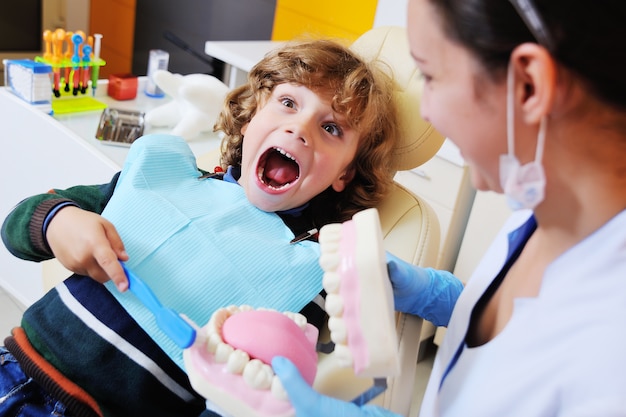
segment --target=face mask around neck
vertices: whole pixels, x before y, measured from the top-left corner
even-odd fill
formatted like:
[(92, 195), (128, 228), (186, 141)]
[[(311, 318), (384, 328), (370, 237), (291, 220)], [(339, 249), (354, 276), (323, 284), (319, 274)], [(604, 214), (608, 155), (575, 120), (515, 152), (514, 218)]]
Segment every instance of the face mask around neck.
[(538, 135), (535, 160), (522, 166), (514, 153), (514, 96), (513, 89), (514, 73), (512, 64), (510, 62), (507, 75), (507, 141), (508, 149), (507, 154), (500, 155), (500, 183), (511, 209), (515, 210), (524, 209), (533, 209), (544, 200), (546, 183), (544, 170), (542, 164), (542, 156), (544, 147), (547, 124), (547, 116), (542, 117)]

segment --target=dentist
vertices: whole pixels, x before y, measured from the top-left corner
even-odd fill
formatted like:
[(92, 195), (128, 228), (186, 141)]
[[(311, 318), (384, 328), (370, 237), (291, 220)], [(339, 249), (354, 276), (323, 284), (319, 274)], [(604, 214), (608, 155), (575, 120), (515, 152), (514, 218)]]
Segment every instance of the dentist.
[[(391, 260), (389, 270), (396, 294), (396, 309), (421, 314), (424, 305), (449, 322), (447, 334), (438, 352), (419, 415), (425, 417), (626, 416), (626, 194), (626, 50), (621, 44), (626, 38), (626, 3), (622, 0), (408, 0), (408, 34), (412, 54), (425, 82), (421, 106), (422, 116), (458, 146), (471, 170), (474, 187), (505, 194), (515, 212), (496, 238), (457, 300), (451, 277)], [(293, 365), (280, 356), (273, 361), (274, 370), (282, 381), (298, 416), (392, 416), (391, 412), (370, 404), (362, 407), (320, 395), (303, 382)]]

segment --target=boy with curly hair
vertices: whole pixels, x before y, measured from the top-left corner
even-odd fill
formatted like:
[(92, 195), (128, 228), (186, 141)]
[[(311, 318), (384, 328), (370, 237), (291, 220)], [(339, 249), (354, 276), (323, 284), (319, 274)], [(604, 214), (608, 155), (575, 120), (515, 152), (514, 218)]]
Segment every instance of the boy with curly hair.
[[(269, 54), (250, 71), (248, 83), (230, 92), (215, 129), (224, 133), (221, 162), (224, 173), (209, 173), (197, 168), (192, 153), (181, 138), (151, 134), (133, 143), (124, 167), (108, 185), (78, 186), (31, 197), (21, 202), (3, 222), (2, 241), (15, 256), (35, 262), (55, 257), (74, 274), (25, 311), (22, 323), (5, 342), (0, 369), (0, 414), (6, 410), (18, 415), (138, 416), (198, 416), (205, 408), (205, 402), (190, 386), (182, 365), (182, 350), (168, 341), (144, 307), (127, 292), (128, 282), (119, 261), (123, 261), (149, 283), (163, 303), (189, 315), (197, 323), (206, 323), (215, 307), (242, 303), (301, 312), (318, 327), (326, 317), (319, 303), (322, 273), (317, 262), (315, 232), (325, 224), (344, 221), (360, 210), (378, 205), (392, 183), (394, 172), (389, 161), (395, 144), (397, 122), (391, 79), (372, 63), (367, 63), (341, 44), (326, 39), (287, 44)], [(173, 232), (169, 231), (184, 213), (184, 218)]]

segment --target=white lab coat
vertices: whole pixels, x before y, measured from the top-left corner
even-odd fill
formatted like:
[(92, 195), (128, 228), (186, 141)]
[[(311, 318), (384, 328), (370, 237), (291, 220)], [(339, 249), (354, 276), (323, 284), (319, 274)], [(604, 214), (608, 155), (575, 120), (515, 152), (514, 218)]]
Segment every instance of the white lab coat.
[[(542, 416), (593, 417), (626, 416), (626, 210), (551, 263), (546, 270), (538, 298), (517, 298), (511, 319), (503, 330), (494, 339), (479, 347), (468, 348), (465, 341), (470, 315), (475, 304), (505, 263), (508, 249), (508, 234), (530, 219), (531, 211), (515, 212), (494, 241), (469, 281), (455, 308), (446, 335), (437, 355), (419, 416), (472, 417), (533, 417)], [(450, 366), (456, 354), (459, 358)]]

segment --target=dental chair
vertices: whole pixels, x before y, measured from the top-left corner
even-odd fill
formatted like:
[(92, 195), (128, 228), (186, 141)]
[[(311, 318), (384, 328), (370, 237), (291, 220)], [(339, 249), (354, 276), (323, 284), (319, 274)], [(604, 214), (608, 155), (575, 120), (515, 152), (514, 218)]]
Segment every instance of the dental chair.
[[(382, 60), (384, 69), (389, 72), (396, 84), (395, 98), (399, 112), (400, 131), (401, 137), (394, 152), (393, 167), (396, 171), (413, 169), (428, 161), (437, 153), (445, 138), (420, 117), (419, 102), (421, 94), (421, 80), (410, 53), (405, 27), (382, 27), (369, 30), (349, 47), (367, 60)], [(378, 207), (385, 249), (407, 262), (424, 267), (436, 267), (440, 243), (440, 231), (438, 219), (433, 209), (422, 199), (395, 182), (390, 194)], [(408, 417), (414, 393), (414, 382), (423, 320), (415, 316), (396, 313), (396, 325), (399, 347), (401, 375), (387, 380), (387, 389), (372, 402)], [(351, 369), (341, 368), (332, 354), (319, 353), (318, 372), (314, 385), (315, 389), (322, 393), (350, 401), (373, 385), (372, 379), (356, 377)], [(219, 164), (219, 150), (198, 157), (197, 162), (199, 167), (209, 170)], [(321, 334), (322, 341), (328, 335)]]
[[(419, 101), (421, 93), (421, 81), (409, 52), (406, 30), (401, 27), (381, 27), (370, 30), (354, 42), (351, 48), (367, 60), (381, 60), (385, 69), (389, 71), (396, 85), (395, 99), (398, 105), (401, 138), (394, 153), (393, 168), (397, 171), (413, 169), (431, 159), (443, 144), (444, 138), (431, 125), (420, 118)], [(383, 232), (385, 249), (407, 262), (424, 267), (435, 267), (440, 245), (440, 228), (435, 212), (425, 201), (396, 182), (388, 197), (377, 207)], [(401, 375), (387, 380), (387, 389), (372, 402), (408, 417), (414, 393), (414, 381), (420, 343), (420, 336), (423, 319), (414, 316), (396, 313), (396, 321), (401, 369)], [(373, 385), (373, 380), (355, 377), (351, 369), (338, 367), (332, 354), (320, 353), (315, 388), (322, 393), (346, 400), (351, 400)], [(55, 260), (43, 264), (44, 288), (48, 290), (69, 275)], [(197, 162), (199, 167), (209, 170), (219, 164), (219, 150), (198, 157)]]

